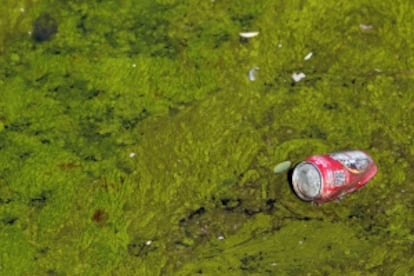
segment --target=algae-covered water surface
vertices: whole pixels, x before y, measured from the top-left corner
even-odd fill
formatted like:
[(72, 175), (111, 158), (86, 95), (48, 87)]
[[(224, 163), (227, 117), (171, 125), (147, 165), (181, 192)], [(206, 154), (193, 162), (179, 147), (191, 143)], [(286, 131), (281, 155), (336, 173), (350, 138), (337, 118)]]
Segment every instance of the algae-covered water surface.
[[(0, 14), (0, 275), (332, 275), (410, 275), (414, 274), (414, 173), (410, 166), (414, 163), (414, 3), (408, 0), (390, 1), (337, 1), (291, 0), (236, 1), (210, 0), (178, 1), (172, 0), (64, 1), (4, 0)], [(288, 172), (275, 174), (272, 170), (276, 164), (288, 160), (295, 164), (308, 156), (348, 149), (361, 149), (370, 153), (378, 166), (378, 173), (364, 188), (340, 201), (317, 205), (302, 201), (291, 190)], [(257, 37), (241, 38), (239, 32), (258, 32)]]

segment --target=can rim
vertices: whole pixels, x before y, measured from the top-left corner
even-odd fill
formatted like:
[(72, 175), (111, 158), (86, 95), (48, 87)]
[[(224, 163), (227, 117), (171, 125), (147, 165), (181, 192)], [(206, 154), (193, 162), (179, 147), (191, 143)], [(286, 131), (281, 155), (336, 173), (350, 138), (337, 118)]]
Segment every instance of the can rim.
[[(313, 163), (305, 161), (301, 161), (295, 168), (292, 175), (292, 185), (294, 190), (298, 197), (299, 197), (304, 200), (309, 201), (317, 200), (320, 195), (322, 188), (322, 183), (323, 179), (320, 171), (318, 167), (313, 164)], [(300, 184), (299, 177), (300, 169), (305, 166), (309, 166), (313, 168), (313, 171), (317, 173), (318, 177), (318, 185), (313, 187), (318, 189), (314, 192), (314, 196), (310, 196), (305, 193), (301, 187), (302, 185)]]

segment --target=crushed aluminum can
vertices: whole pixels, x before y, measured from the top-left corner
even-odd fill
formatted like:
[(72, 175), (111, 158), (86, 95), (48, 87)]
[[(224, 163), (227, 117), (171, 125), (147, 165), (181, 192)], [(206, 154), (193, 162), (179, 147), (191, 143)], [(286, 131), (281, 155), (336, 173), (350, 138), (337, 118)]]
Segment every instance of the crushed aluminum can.
[(341, 198), (346, 195), (364, 186), (377, 172), (377, 167), (371, 157), (365, 152), (358, 150), (338, 152), (328, 154), (311, 156), (298, 164), (294, 169), (292, 176), (292, 185), (294, 190), (298, 197), (304, 200), (314, 202), (318, 204)]

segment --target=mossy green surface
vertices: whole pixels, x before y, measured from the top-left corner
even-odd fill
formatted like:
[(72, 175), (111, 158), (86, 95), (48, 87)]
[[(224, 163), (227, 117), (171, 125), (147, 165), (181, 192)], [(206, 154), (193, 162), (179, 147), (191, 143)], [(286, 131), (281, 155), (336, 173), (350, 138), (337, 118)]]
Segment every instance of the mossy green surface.
[[(414, 70), (414, 5), (408, 0), (392, 1), (287, 1), (278, 0), (256, 1), (133, 1), (16, 1), (6, 0), (0, 14), (0, 275), (339, 275), (409, 275), (414, 273), (414, 174), (410, 167), (414, 162)], [(289, 188), (288, 173), (274, 174), (272, 168), (285, 159), (296, 163), (311, 155), (346, 149), (361, 149), (370, 152), (379, 167), (378, 174), (366, 187), (340, 201), (317, 206), (299, 200)], [(33, 22), (45, 13), (57, 21), (57, 29), (40, 42), (33, 39)], [(259, 35), (246, 41), (239, 37), (239, 31), (260, 31)], [(259, 66), (256, 81), (248, 81), (247, 70)], [(305, 72), (304, 80), (294, 83), (291, 74)], [(314, 55), (308, 60), (303, 59), (310, 51)]]

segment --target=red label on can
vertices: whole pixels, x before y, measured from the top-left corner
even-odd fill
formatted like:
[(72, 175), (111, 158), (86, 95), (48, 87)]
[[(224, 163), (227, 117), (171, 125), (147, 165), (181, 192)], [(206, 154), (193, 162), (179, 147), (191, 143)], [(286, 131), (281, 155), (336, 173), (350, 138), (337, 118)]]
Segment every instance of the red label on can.
[(292, 184), (295, 191), (298, 196), (305, 200), (321, 203), (339, 198), (360, 188), (366, 184), (377, 172), (377, 168), (371, 157), (363, 151), (354, 151), (338, 152), (329, 154), (310, 156), (296, 166), (293, 172), (292, 179)]

